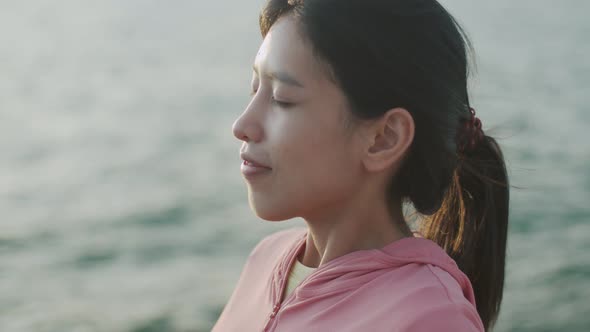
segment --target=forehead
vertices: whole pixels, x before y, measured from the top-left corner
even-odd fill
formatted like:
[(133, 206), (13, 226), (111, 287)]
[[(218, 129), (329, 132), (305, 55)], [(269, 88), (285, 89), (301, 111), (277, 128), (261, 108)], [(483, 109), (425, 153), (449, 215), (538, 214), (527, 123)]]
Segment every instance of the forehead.
[(259, 73), (265, 73), (281, 71), (287, 72), (299, 79), (305, 81), (314, 81), (318, 82), (325, 79), (323, 73), (318, 71), (319, 65), (313, 54), (311, 46), (301, 35), (296, 19), (289, 15), (285, 15), (277, 20), (277, 22), (272, 26), (259, 49), (253, 66), (257, 68)]

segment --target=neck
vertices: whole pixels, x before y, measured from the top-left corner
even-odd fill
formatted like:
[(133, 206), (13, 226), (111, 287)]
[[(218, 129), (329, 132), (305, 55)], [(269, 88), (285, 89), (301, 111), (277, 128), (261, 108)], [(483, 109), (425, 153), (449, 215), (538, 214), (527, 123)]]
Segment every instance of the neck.
[(304, 218), (309, 229), (304, 252), (300, 258), (301, 263), (309, 267), (318, 267), (336, 258), (355, 251), (381, 248), (390, 243), (406, 237), (412, 237), (412, 232), (404, 221), (401, 204), (390, 212), (385, 201), (375, 204), (363, 204), (364, 202), (356, 200), (355, 206), (345, 205), (351, 207), (345, 210), (337, 209), (335, 214), (323, 212), (322, 216), (308, 217)]

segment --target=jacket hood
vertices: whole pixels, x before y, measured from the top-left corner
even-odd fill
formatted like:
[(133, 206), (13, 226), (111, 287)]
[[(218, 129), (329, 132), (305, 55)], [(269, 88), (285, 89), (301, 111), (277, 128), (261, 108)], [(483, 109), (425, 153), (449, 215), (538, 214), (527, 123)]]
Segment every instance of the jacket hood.
[[(468, 278), (458, 267), (456, 263), (439, 245), (428, 239), (417, 237), (408, 237), (393, 242), (380, 249), (362, 250), (356, 251), (336, 258), (319, 267), (303, 282), (306, 286), (297, 293), (299, 297), (311, 297), (318, 293), (320, 289), (323, 294), (346, 291), (359, 286), (375, 277), (376, 274), (381, 274), (407, 265), (418, 264), (432, 265), (445, 271), (457, 281), (461, 288), (466, 299), (475, 304), (474, 294)], [(278, 267), (278, 274), (287, 273), (289, 268), (305, 245), (307, 237), (307, 228), (302, 228), (295, 242), (285, 254), (287, 256)]]

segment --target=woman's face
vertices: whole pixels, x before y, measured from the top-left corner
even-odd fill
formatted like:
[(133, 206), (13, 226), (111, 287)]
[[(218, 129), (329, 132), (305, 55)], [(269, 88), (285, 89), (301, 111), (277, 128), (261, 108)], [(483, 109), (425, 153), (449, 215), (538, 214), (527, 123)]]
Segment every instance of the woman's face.
[(360, 135), (345, 126), (349, 112), (346, 99), (342, 91), (333, 83), (314, 57), (311, 47), (300, 35), (295, 19), (288, 15), (279, 19), (270, 30), (263, 42), (255, 59), (252, 83), (252, 100), (233, 126), (234, 135), (244, 142), (241, 150), (243, 157), (268, 167), (264, 169), (251, 167), (248, 162), (242, 163), (242, 172), (246, 180), (250, 205), (260, 218), (275, 221), (289, 219), (295, 217), (312, 218), (337, 210), (351, 198), (359, 184), (362, 172), (360, 156), (362, 145)]

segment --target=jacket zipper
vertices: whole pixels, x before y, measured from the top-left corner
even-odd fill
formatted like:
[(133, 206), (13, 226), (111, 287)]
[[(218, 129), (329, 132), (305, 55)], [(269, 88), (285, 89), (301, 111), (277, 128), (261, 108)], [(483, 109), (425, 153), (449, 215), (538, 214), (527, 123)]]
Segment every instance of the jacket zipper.
[[(263, 331), (266, 332), (270, 331), (270, 327), (271, 327), (274, 320), (281, 308), (281, 300), (283, 296), (285, 289), (286, 284), (288, 277), (288, 275), (284, 275), (283, 271), (279, 271), (280, 284), (280, 288), (278, 293), (278, 297), (275, 300), (274, 304), (273, 309), (269, 315), (267, 322), (264, 327)], [(291, 259), (288, 265), (289, 267), (287, 270), (289, 270), (294, 262), (294, 259), (296, 259), (297, 255), (294, 255)], [(288, 274), (288, 271), (286, 273)]]
[(275, 301), (275, 303), (263, 330), (263, 332), (267, 332), (274, 331), (275, 325), (275, 318), (279, 313), (281, 309), (285, 306), (294, 295), (296, 290), (302, 286), (313, 274), (317, 273), (319, 267), (309, 275), (301, 281), (290, 294), (281, 302), (281, 300), (285, 291), (285, 287), (288, 280), (288, 275), (298, 255), (298, 252), (296, 252), (291, 259), (289, 263), (285, 276), (282, 271), (279, 271), (280, 285), (280, 291), (278, 292), (278, 296)]
[(280, 309), (280, 305), (278, 304), (276, 304), (270, 314), (268, 318), (264, 328), (263, 331), (266, 332), (270, 331), (270, 326), (277, 314)]
[[(274, 331), (276, 327), (276, 323), (275, 318), (280, 313), (281, 309), (285, 308), (289, 305), (293, 298), (296, 291), (305, 284), (307, 280), (311, 277), (312, 274), (316, 273), (317, 269), (301, 281), (299, 285), (296, 286), (293, 290), (282, 302), (279, 301), (278, 300), (270, 314), (266, 325), (263, 331), (266, 332)], [(282, 290), (280, 296), (281, 299), (285, 290), (286, 282), (282, 282)], [(283, 281), (287, 281), (286, 277)]]

